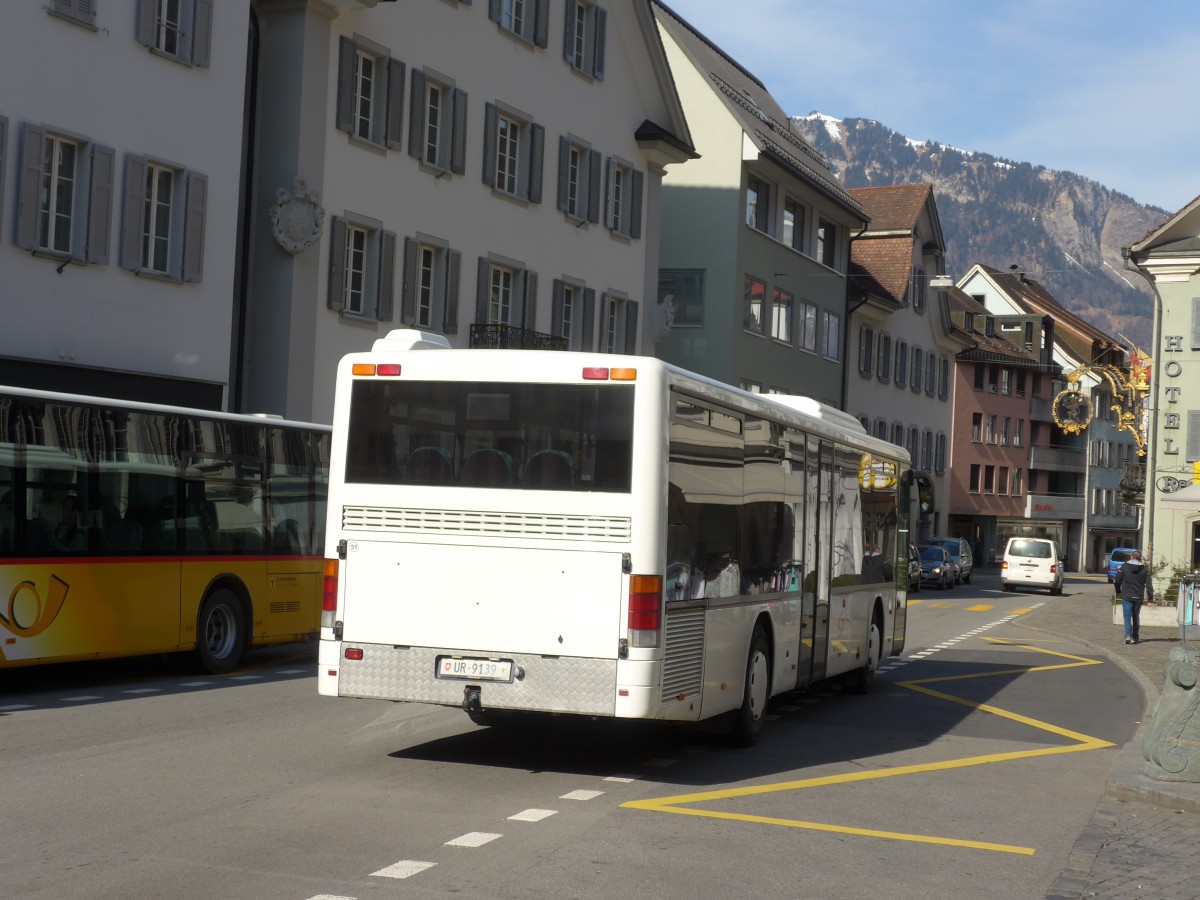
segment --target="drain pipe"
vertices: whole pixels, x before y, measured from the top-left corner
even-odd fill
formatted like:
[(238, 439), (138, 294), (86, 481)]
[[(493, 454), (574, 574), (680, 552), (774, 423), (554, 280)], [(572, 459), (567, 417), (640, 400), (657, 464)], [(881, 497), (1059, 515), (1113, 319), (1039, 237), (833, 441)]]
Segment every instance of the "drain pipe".
[(1155, 309), (1151, 353), (1152, 364), (1155, 368), (1150, 380), (1150, 420), (1146, 442), (1146, 458), (1145, 513), (1143, 539), (1147, 560), (1153, 559), (1154, 495), (1156, 476), (1157, 429), (1159, 406), (1160, 350), (1163, 312), (1162, 299), (1155, 280), (1144, 271), (1133, 258), (1131, 246), (1124, 246), (1121, 250), (1125, 270), (1143, 277), (1151, 287), (1154, 297)]

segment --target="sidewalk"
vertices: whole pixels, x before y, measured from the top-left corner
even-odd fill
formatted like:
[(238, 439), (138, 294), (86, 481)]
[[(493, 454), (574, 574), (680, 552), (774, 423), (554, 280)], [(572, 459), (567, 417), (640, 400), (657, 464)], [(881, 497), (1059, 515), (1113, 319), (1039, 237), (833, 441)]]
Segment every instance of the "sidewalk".
[(1113, 624), (1111, 606), (1112, 587), (1103, 575), (1076, 575), (1067, 577), (1067, 595), (1052, 599), (1043, 606), (1016, 620), (1014, 624), (1080, 641), (1127, 672), (1141, 686), (1146, 702), (1140, 726), (1131, 740), (1122, 748), (1106, 779), (1105, 792), (1090, 823), (1078, 837), (1067, 866), (1048, 892), (1047, 900), (1067, 898), (1175, 898), (1195, 900), (1200, 897), (1200, 784), (1156, 781), (1143, 774), (1142, 734), (1162, 690), (1165, 661), (1179, 641), (1179, 627), (1142, 627), (1139, 645), (1124, 645), (1122, 626)]

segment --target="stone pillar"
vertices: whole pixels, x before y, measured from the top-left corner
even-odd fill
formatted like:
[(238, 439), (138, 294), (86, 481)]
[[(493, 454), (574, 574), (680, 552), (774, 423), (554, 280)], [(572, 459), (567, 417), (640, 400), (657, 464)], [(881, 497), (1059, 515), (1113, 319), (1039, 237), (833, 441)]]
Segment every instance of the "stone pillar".
[(1144, 772), (1149, 777), (1163, 781), (1200, 783), (1200, 701), (1200, 690), (1196, 689), (1200, 668), (1200, 653), (1186, 645), (1173, 647), (1164, 668), (1164, 686), (1162, 694), (1155, 706), (1143, 738)]

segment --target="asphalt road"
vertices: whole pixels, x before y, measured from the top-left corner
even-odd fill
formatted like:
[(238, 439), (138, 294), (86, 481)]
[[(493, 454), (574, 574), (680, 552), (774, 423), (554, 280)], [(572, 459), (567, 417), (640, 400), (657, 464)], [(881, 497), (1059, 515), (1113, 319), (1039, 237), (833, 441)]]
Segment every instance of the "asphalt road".
[(243, 670), (226, 677), (199, 677), (175, 660), (0, 672), (0, 803), (4, 811), (4, 840), (0, 841), (0, 896), (31, 898), (158, 897), (182, 898), (579, 897), (1026, 898), (1045, 894), (1094, 811), (1116, 748), (1131, 736), (1142, 709), (1137, 687), (1119, 669), (1072, 645), (1013, 626), (1025, 609), (1059, 599), (1032, 593), (1003, 594), (995, 577), (977, 573), (974, 585), (914, 595), (905, 654), (885, 661), (876, 692), (861, 698), (828, 686), (777, 700), (764, 739), (754, 748), (736, 751), (702, 729), (551, 719), (512, 729), (477, 729), (459, 710), (317, 697), (314, 647), (295, 646), (251, 654)]

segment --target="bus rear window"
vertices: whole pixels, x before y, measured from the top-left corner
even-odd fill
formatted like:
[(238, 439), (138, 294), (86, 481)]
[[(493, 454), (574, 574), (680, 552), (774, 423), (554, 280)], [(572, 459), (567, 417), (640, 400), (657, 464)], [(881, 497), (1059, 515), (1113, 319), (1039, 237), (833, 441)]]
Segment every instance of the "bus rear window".
[(353, 383), (347, 441), (345, 482), (363, 484), (434, 485), (542, 490), (629, 492), (631, 481), (634, 386), (621, 384), (583, 385), (520, 383), (370, 380)]

